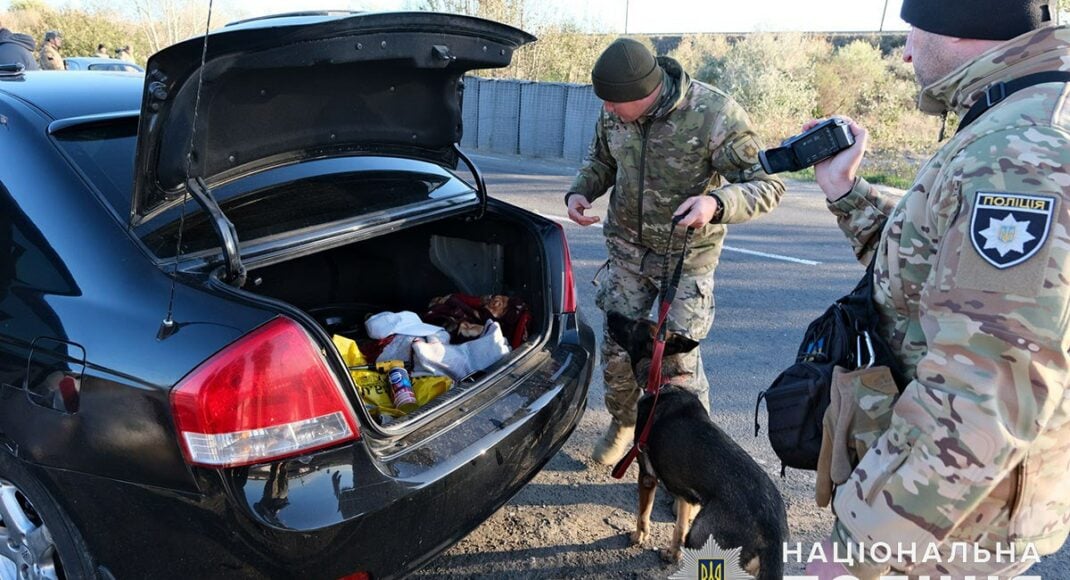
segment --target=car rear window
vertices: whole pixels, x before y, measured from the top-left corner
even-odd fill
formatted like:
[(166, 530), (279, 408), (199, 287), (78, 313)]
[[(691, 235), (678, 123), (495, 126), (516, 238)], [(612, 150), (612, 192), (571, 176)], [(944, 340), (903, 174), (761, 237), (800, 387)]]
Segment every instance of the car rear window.
[(124, 123), (104, 124), (62, 133), (56, 137), (56, 142), (71, 158), (103, 195), (107, 202), (124, 221), (130, 212), (134, 170), (137, 125), (133, 121)]

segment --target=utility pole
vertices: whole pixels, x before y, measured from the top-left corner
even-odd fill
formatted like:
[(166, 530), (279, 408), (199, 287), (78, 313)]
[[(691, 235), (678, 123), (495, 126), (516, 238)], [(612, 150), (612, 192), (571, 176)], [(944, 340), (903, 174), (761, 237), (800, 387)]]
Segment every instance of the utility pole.
[(628, 33), (629, 9), (630, 0), (625, 0), (625, 15), (624, 34), (627, 35)]

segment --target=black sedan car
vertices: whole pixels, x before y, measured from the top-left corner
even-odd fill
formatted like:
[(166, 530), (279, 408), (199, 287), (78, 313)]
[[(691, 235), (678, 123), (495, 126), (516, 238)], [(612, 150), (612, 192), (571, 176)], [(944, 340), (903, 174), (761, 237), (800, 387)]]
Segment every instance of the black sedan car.
[[(516, 48), (534, 39), (519, 30), (479, 19), (428, 13), (305, 15), (244, 22), (168, 48), (150, 59), (145, 77), (114, 73), (24, 74), (0, 64), (0, 560), (0, 577), (237, 578), (387, 578), (413, 570), (464, 536), (513, 496), (556, 453), (582, 416), (593, 363), (593, 334), (578, 316), (567, 243), (559, 225), (489, 197), (477, 170), (459, 149), (464, 72), (506, 66)], [(365, 316), (376, 311), (426, 310), (430, 298), (452, 293), (516, 296), (531, 308), (527, 338), (494, 366), (468, 376), (438, 399), (390, 423), (369, 412), (331, 336), (359, 336)]]

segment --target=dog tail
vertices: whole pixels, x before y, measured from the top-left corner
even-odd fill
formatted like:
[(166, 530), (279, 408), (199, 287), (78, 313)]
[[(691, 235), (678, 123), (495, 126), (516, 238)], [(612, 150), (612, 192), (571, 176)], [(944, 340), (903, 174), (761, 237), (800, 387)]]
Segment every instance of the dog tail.
[(782, 580), (784, 571), (783, 552), (783, 541), (777, 541), (775, 542), (770, 542), (761, 552), (759, 556), (760, 568), (757, 580)]
[(786, 511), (778, 494), (776, 510), (777, 515), (767, 528), (767, 543), (760, 551), (759, 559), (760, 563), (760, 570), (756, 580), (782, 580), (784, 571), (784, 551), (785, 543), (789, 540), (790, 532), (787, 524)]

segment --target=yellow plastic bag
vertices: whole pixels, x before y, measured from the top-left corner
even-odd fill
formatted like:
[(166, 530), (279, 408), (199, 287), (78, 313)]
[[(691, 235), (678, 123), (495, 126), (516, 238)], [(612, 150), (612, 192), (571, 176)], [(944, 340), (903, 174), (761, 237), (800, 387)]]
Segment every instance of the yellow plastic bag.
[[(407, 413), (393, 407), (389, 382), (387, 375), (378, 371), (366, 370), (352, 370), (351, 374), (360, 391), (362, 399), (372, 414), (380, 413), (396, 417), (402, 416)], [(452, 378), (441, 376), (425, 376), (412, 378), (413, 388), (418, 406), (422, 406), (433, 400), (450, 389), (453, 383)]]
[[(403, 416), (405, 413), (393, 407), (389, 380), (386, 373), (375, 370), (351, 369), (350, 373), (360, 392), (362, 400), (373, 415), (381, 413), (395, 417)], [(449, 377), (439, 376), (413, 377), (413, 389), (417, 402), (421, 407), (452, 388), (453, 382)], [(354, 341), (335, 334), (333, 341), (348, 367), (369, 365)]]
[(340, 353), (346, 365), (350, 367), (355, 366), (368, 365), (367, 361), (359, 349), (355, 341), (340, 335), (333, 335), (332, 340), (337, 349)]
[(382, 407), (392, 407), (392, 401), (388, 378), (386, 374), (373, 370), (351, 370), (350, 374), (359, 390), (362, 400), (372, 413), (377, 413)]

